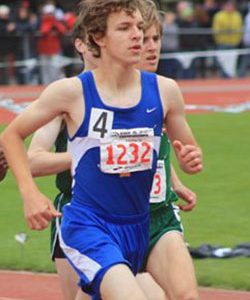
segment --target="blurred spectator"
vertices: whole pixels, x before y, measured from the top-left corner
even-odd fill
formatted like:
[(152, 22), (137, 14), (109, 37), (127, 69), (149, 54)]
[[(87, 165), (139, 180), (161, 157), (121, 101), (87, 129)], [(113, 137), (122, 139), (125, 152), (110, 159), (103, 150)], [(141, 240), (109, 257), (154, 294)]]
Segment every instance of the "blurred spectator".
[[(28, 6), (23, 4), (23, 5), (19, 6), (17, 11), (16, 24), (17, 39), (16, 54), (16, 59), (19, 61), (24, 61), (28, 59), (36, 57), (35, 44), (35, 37), (34, 35), (38, 27), (38, 21), (36, 15), (30, 13)], [(17, 81), (19, 84), (38, 83), (38, 79), (35, 80), (34, 75), (35, 77), (35, 64), (32, 68), (24, 65), (17, 68)]]
[[(197, 29), (197, 23), (195, 19), (194, 10), (192, 6), (188, 1), (185, 6), (184, 3), (180, 10), (179, 6), (179, 8), (178, 25), (180, 29), (180, 30), (193, 29)], [(181, 51), (194, 51), (198, 49), (199, 42), (199, 38), (195, 34), (185, 33), (182, 32), (180, 36), (180, 47)], [(196, 60), (194, 59), (188, 68), (183, 69), (183, 78), (191, 79), (196, 77)]]
[(62, 77), (60, 62), (61, 54), (62, 53), (61, 38), (66, 32), (66, 28), (63, 23), (56, 19), (55, 15), (56, 7), (52, 4), (46, 4), (42, 9), (42, 14), (41, 19), (40, 30), (41, 36), (38, 40), (37, 47), (37, 51), (39, 55), (40, 63), (41, 79), (43, 84), (47, 84), (58, 79)]
[(177, 5), (176, 6), (176, 10), (178, 18), (180, 15), (181, 17), (182, 12), (188, 8), (189, 8), (191, 4), (187, 1), (178, 1)]
[(163, 26), (162, 45), (162, 52), (173, 51), (177, 51), (179, 48), (179, 37), (178, 33), (179, 29), (177, 24), (176, 21), (176, 17), (175, 13), (171, 12), (167, 12), (164, 19)]
[[(248, 12), (244, 20), (244, 30), (243, 39), (242, 41), (243, 47), (248, 48), (250, 51), (250, 2), (248, 2)], [(246, 55), (242, 55), (239, 66), (239, 70), (238, 75), (240, 77), (245, 77), (247, 73), (249, 64), (250, 56), (250, 54), (244, 54)]]
[(220, 9), (216, 1), (214, 0), (205, 0), (202, 7), (205, 12), (207, 13), (208, 17), (208, 27), (212, 27), (212, 23), (214, 16)]
[[(178, 26), (176, 22), (175, 21), (176, 17), (175, 13), (171, 12), (167, 12), (164, 19), (163, 24), (162, 45), (161, 52), (164, 53), (169, 53), (179, 51), (179, 37)], [(161, 75), (176, 79), (181, 77), (182, 75), (181, 70), (182, 72), (182, 67), (180, 62), (176, 59), (168, 58), (170, 59), (161, 59), (159, 62), (158, 66), (157, 73)]]
[[(209, 29), (211, 24), (210, 21), (209, 16), (207, 11), (203, 9), (202, 5), (198, 4), (196, 4), (194, 8), (194, 15), (198, 28), (205, 29)], [(205, 50), (209, 49), (209, 37), (212, 35), (209, 33), (203, 33), (199, 35), (199, 46), (198, 46), (200, 50)]]
[(9, 83), (10, 73), (10, 67), (8, 66), (14, 59), (15, 40), (14, 39), (16, 27), (14, 22), (11, 20), (10, 15), (10, 10), (8, 6), (6, 5), (0, 5), (0, 37), (1, 41), (0, 46), (0, 63), (7, 64), (4, 66), (0, 66), (0, 84), (7, 84)]
[(57, 20), (62, 21), (63, 21), (64, 17), (64, 11), (60, 8), (56, 6), (56, 2), (53, 0), (49, 0), (45, 3), (48, 5), (51, 5), (55, 7), (54, 15)]
[[(207, 26), (211, 31), (212, 29), (212, 25), (214, 16), (220, 9), (220, 8), (217, 3), (219, 1), (211, 0), (204, 0), (204, 2), (202, 6), (203, 11), (205, 11), (208, 17), (208, 21)], [(206, 68), (207, 68), (211, 70), (213, 75), (212, 76), (216, 73), (217, 68), (216, 63), (216, 61), (214, 57), (210, 58), (212, 57), (206, 59)], [(213, 36), (210, 31), (210, 34), (206, 35), (206, 38), (207, 50), (210, 49), (210, 50), (215, 48), (215, 43), (213, 37)]]
[(76, 14), (74, 12), (70, 11), (68, 13), (67, 11), (64, 15), (64, 18), (63, 19), (66, 25), (68, 30), (71, 32), (72, 31), (77, 18)]
[[(217, 12), (214, 16), (213, 23), (214, 37), (216, 45), (216, 48), (220, 50), (231, 49), (237, 48), (240, 44), (242, 37), (242, 31), (241, 33), (243, 22), (242, 17), (240, 13), (236, 10), (235, 1), (226, 1), (223, 6), (221, 11)], [(220, 70), (221, 76), (225, 78), (229, 78), (230, 77), (224, 70), (223, 66), (218, 63), (218, 66)]]
[[(209, 16), (206, 10), (204, 10), (202, 5), (198, 4), (196, 4), (194, 8), (194, 13), (198, 28), (204, 29), (203, 30), (203, 32), (199, 35), (198, 39), (199, 41), (198, 46), (198, 50), (202, 51), (203, 50), (207, 50), (211, 47), (210, 42), (211, 35), (209, 31), (209, 33), (205, 33), (204, 30), (210, 29), (209, 28), (210, 24), (209, 20)], [(201, 57), (196, 59), (197, 67), (199, 74), (202, 78), (206, 78), (207, 62), (207, 58), (205, 57)]]
[[(71, 35), (66, 35), (68, 36), (64, 36), (63, 41), (63, 55), (67, 57), (74, 58), (76, 57), (75, 49), (74, 45), (72, 41)], [(67, 29), (67, 30), (70, 34), (72, 30), (74, 25), (77, 18), (75, 13), (71, 11), (64, 13), (64, 17), (63, 20), (66, 25)], [(70, 64), (65, 67), (65, 73), (66, 77), (69, 77), (75, 75), (74, 72), (74, 65), (72, 64)]]

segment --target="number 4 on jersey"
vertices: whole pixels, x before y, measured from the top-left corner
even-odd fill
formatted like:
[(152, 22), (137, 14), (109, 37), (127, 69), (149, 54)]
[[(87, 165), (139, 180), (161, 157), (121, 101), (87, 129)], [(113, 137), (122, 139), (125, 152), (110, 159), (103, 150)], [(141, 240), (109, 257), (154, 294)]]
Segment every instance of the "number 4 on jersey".
[(112, 128), (114, 114), (112, 111), (104, 110), (105, 109), (92, 108), (91, 113), (89, 127), (89, 131), (88, 135), (93, 138), (101, 139), (106, 137), (109, 132), (110, 134), (110, 132)]
[(105, 134), (106, 133), (107, 133), (106, 125), (107, 123), (107, 112), (103, 112), (100, 116), (93, 128), (94, 131), (96, 132), (100, 132), (101, 136), (101, 138), (104, 138)]

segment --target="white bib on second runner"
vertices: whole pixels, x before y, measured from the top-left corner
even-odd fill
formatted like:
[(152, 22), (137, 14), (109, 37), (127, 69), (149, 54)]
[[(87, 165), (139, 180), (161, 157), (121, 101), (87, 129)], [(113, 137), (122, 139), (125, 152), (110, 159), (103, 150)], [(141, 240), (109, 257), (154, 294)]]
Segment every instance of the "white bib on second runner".
[(157, 203), (164, 202), (166, 198), (166, 188), (167, 190), (166, 181), (166, 172), (165, 167), (164, 160), (158, 160), (157, 163), (157, 169), (155, 174), (150, 195), (150, 203)]
[(105, 139), (101, 140), (100, 155), (100, 167), (102, 172), (114, 174), (127, 173), (139, 171), (147, 170), (152, 168), (153, 155), (154, 139), (154, 132), (152, 128), (136, 128), (134, 129), (112, 129), (109, 137)]

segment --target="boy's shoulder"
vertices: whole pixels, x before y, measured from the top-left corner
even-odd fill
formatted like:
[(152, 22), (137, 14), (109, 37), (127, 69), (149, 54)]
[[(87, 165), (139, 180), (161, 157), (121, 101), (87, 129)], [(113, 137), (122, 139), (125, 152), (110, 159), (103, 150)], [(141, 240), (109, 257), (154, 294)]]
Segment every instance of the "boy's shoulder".
[(71, 78), (66, 78), (60, 79), (48, 85), (43, 92), (43, 94), (47, 95), (48, 94), (53, 94), (55, 98), (56, 97), (67, 98), (69, 99), (77, 97), (81, 94), (82, 94), (82, 88), (80, 80), (76, 77), (69, 77)]

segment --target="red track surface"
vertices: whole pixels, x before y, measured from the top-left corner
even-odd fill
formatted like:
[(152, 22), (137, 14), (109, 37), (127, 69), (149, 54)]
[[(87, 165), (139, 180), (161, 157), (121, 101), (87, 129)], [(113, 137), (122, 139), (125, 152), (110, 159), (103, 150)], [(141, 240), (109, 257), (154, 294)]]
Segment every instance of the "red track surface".
[[(183, 92), (186, 104), (213, 105), (226, 105), (244, 102), (250, 100), (250, 79), (237, 80), (235, 79), (229, 80), (215, 79), (211, 80), (180, 81), (179, 84)], [(21, 272), (16, 272), (0, 271), (0, 300), (63, 300), (57, 275), (40, 274)], [(20, 103), (35, 100), (45, 87), (37, 86), (39, 87), (27, 86), (22, 87), (18, 86), (0, 87), (0, 101), (8, 98), (13, 99), (15, 103)], [(250, 300), (250, 293), (246, 292), (242, 292), (219, 290), (207, 288), (200, 288), (200, 292), (201, 300)], [(6, 109), (0, 108), (0, 124), (8, 124), (16, 115)]]
[[(18, 272), (0, 271), (0, 300), (63, 300), (62, 293), (61, 293), (58, 279), (57, 275), (47, 274), (43, 274), (23, 272)], [(200, 299), (203, 300), (250, 300), (250, 292), (238, 291), (219, 290), (207, 288), (200, 288)]]
[[(250, 101), (250, 79), (212, 79), (210, 80), (191, 80), (179, 81), (179, 84), (183, 93), (186, 104), (213, 105), (217, 105), (220, 106), (239, 103), (247, 101)], [(12, 99), (16, 103), (32, 101), (37, 98), (44, 88), (43, 86), (5, 86), (0, 88), (0, 102), (4, 99)], [(5, 109), (0, 107), (0, 124), (6, 124), (14, 118), (15, 114)]]
[(213, 79), (209, 80), (199, 80), (189, 81), (191, 80), (180, 81), (179, 83), (183, 92), (186, 104), (212, 105), (225, 105), (234, 104), (244, 102), (250, 100), (250, 79)]

